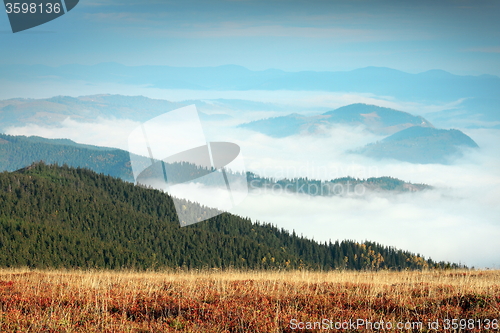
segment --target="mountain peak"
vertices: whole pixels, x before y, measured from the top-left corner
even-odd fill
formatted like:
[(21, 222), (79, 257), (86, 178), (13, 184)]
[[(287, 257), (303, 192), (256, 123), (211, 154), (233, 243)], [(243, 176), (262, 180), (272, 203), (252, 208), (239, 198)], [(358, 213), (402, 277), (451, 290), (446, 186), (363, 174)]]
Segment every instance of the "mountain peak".
[(384, 134), (392, 134), (406, 128), (413, 126), (418, 126), (433, 127), (432, 124), (421, 116), (415, 116), (406, 112), (379, 106), (359, 103), (344, 106), (334, 110), (322, 114), (330, 117), (329, 121), (334, 122), (351, 124), (356, 125), (361, 123), (374, 132)]
[(478, 148), (478, 145), (468, 136), (459, 130), (453, 129), (448, 130), (429, 127), (414, 126), (409, 128), (402, 130), (378, 142), (366, 146), (356, 151), (356, 152), (375, 159), (393, 159), (412, 163), (427, 164), (431, 163), (446, 164), (450, 164), (457, 158), (463, 156), (463, 148)]
[(451, 74), (451, 73), (444, 70), (437, 69), (433, 69), (417, 74), (417, 75), (421, 76), (425, 76), (429, 78), (452, 78), (457, 75)]
[(429, 139), (430, 138), (446, 140), (450, 144), (458, 146), (465, 146), (473, 148), (478, 148), (478, 144), (468, 136), (459, 130), (455, 129), (439, 129), (427, 127), (418, 126), (414, 126), (398, 132), (388, 137), (383, 140), (385, 142), (392, 142), (405, 140), (420, 139), (425, 138)]

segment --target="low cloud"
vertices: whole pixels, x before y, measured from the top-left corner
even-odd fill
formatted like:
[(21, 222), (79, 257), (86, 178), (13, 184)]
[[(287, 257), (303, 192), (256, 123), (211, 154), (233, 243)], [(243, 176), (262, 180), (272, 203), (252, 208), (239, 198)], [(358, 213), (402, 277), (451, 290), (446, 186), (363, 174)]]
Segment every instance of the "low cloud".
[(328, 179), (346, 176), (363, 178), (389, 176), (416, 183), (424, 183), (434, 186), (434, 190), (416, 193), (335, 197), (312, 197), (296, 194), (274, 194), (269, 192), (259, 195), (251, 194), (243, 205), (238, 206), (235, 212), (262, 221), (270, 222), (289, 230), (294, 229), (305, 236), (321, 241), (349, 239), (360, 241), (369, 240), (419, 253), (437, 260), (457, 262), (478, 267), (500, 267), (500, 247), (496, 240), (500, 235), (500, 207), (497, 202), (500, 197), (500, 157), (497, 146), (500, 139), (500, 130), (484, 129), (466, 131), (479, 145), (481, 149), (468, 151), (452, 165), (430, 164), (416, 164), (394, 161), (377, 161), (361, 156), (346, 154), (344, 150), (378, 139), (361, 128), (335, 127), (326, 135), (320, 136), (306, 135), (277, 139), (254, 133), (240, 132), (242, 139), (239, 143), (246, 158), (247, 169), (278, 178), (299, 176), (313, 178)]
[(35, 124), (29, 124), (19, 127), (7, 127), (4, 133), (12, 135), (38, 136), (46, 138), (67, 138), (79, 143), (108, 147), (118, 148), (128, 150), (128, 137), (131, 131), (141, 124), (130, 120), (99, 118), (94, 122), (90, 123), (76, 121), (68, 117), (56, 127), (45, 127)]
[(362, 197), (311, 197), (297, 194), (277, 195), (270, 194), (258, 195), (250, 194), (244, 203), (236, 208), (234, 212), (244, 216), (249, 216), (260, 221), (271, 222), (279, 227), (290, 230), (294, 229), (298, 233), (321, 242), (349, 239), (359, 241), (368, 240), (418, 253), (436, 260), (450, 261), (480, 267), (498, 267), (500, 260), (499, 256), (500, 246), (497, 241), (500, 236), (500, 227), (498, 220), (500, 209), (491, 206), (481, 200), (475, 200), (472, 196), (458, 197), (450, 190), (435, 190), (422, 192), (394, 195), (366, 195)]

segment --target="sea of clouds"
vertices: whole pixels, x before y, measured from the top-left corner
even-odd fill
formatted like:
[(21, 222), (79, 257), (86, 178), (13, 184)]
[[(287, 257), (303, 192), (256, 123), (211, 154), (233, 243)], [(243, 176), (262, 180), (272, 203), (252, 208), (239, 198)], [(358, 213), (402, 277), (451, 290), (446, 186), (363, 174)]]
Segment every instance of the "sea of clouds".
[[(422, 254), (435, 260), (456, 262), (477, 267), (500, 268), (500, 204), (500, 156), (498, 147), (500, 129), (461, 129), (478, 143), (480, 149), (468, 152), (451, 165), (429, 164), (413, 164), (396, 161), (378, 161), (345, 152), (383, 138), (368, 132), (362, 127), (335, 126), (325, 130), (319, 135), (297, 135), (277, 139), (236, 127), (237, 123), (261, 118), (266, 115), (263, 111), (243, 112), (234, 111), (235, 120), (223, 123), (209, 122), (203, 123), (207, 141), (227, 141), (236, 143), (240, 146), (246, 169), (263, 176), (279, 178), (306, 177), (325, 180), (348, 176), (359, 178), (389, 176), (412, 182), (432, 185), (435, 189), (414, 193), (368, 193), (338, 197), (313, 197), (305, 195), (275, 192), (251, 192), (246, 199), (230, 211), (257, 221), (268, 222), (321, 242), (348, 239), (359, 241), (369, 240)], [(127, 141), (129, 133), (140, 124), (126, 119), (111, 119), (104, 116), (92, 123), (84, 123), (68, 118), (57, 127), (48, 128), (33, 124), (7, 129), (9, 135), (36, 135), (49, 138), (68, 138), (80, 143), (121, 148), (127, 150)], [(422, 115), (450, 107), (450, 105), (436, 106), (425, 106), (366, 95), (344, 94), (288, 93), (288, 103), (311, 103), (311, 114), (322, 108), (333, 108), (352, 103), (359, 102), (388, 106)], [(267, 93), (258, 100), (285, 103), (287, 92)], [(243, 91), (231, 96), (221, 96), (244, 98)], [(203, 195), (204, 188), (197, 187), (198, 195)], [(257, 100), (254, 94), (246, 98)]]

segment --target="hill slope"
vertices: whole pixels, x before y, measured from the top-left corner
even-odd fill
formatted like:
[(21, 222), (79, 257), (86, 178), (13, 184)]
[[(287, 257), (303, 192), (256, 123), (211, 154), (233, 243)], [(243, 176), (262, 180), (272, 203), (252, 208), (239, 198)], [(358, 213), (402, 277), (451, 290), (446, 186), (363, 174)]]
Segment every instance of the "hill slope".
[[(193, 268), (212, 267), (268, 268), (279, 267), (304, 267), (330, 269), (339, 268), (361, 269), (368, 268), (418, 269), (423, 267), (446, 266), (410, 253), (368, 242), (361, 244), (350, 241), (320, 244), (272, 226), (255, 224), (249, 220), (229, 214), (223, 214), (204, 222), (183, 228), (179, 227), (173, 204), (169, 196), (159, 191), (142, 188), (108, 176), (100, 175), (88, 170), (37, 164), (16, 172), (0, 173), (0, 266), (61, 267), (97, 267), (112, 268), (131, 267), (140, 269), (184, 266)], [(209, 210), (207, 208), (186, 202), (186, 210)]]
[(220, 100), (215, 108), (209, 104), (199, 100), (195, 100), (183, 102), (172, 102), (165, 100), (153, 99), (142, 96), (130, 96), (101, 94), (79, 97), (59, 96), (43, 99), (25, 99), (19, 98), (4, 100), (0, 100), (0, 130), (10, 127), (23, 126), (27, 124), (36, 124), (42, 126), (57, 126), (69, 117), (73, 120), (93, 123), (100, 117), (141, 121), (145, 121), (167, 112), (187, 105), (196, 104), (199, 110), (207, 110), (210, 114), (199, 111), (200, 118), (204, 121), (217, 121), (231, 119), (229, 115), (214, 113), (220, 110), (227, 110), (229, 101)]
[(415, 126), (396, 133), (379, 142), (368, 145), (356, 151), (357, 152), (376, 159), (395, 159), (415, 163), (440, 163), (445, 164), (450, 163), (453, 159), (461, 156), (463, 148), (478, 148), (478, 146), (469, 136), (458, 130), (453, 129), (449, 130), (430, 128)]
[(153, 117), (180, 107), (185, 106), (185, 104), (171, 102), (164, 100), (160, 100), (152, 99), (141, 96), (101, 95), (93, 95), (80, 97), (59, 96), (45, 99), (13, 99), (0, 101), (0, 116), (1, 128), (12, 126), (22, 126), (26, 124), (36, 124), (45, 126), (50, 125), (57, 125), (62, 121), (69, 117), (74, 120), (81, 121), (92, 122), (102, 116), (139, 121)]
[(433, 127), (433, 125), (421, 116), (415, 116), (405, 112), (383, 107), (358, 103), (349, 105), (325, 113), (323, 114), (329, 116), (329, 122), (334, 123), (344, 123), (354, 125), (362, 124), (374, 132), (382, 134), (392, 134), (398, 131), (414, 126)]
[(48, 139), (37, 137), (15, 136), (0, 134), (0, 171), (13, 171), (27, 166), (35, 162), (44, 161), (45, 163), (52, 164), (56, 163), (60, 165), (67, 164), (68, 166), (88, 168), (97, 172), (106, 174), (132, 182), (134, 181), (132, 170), (130, 164), (130, 156), (128, 152), (123, 150), (79, 144), (67, 139)]

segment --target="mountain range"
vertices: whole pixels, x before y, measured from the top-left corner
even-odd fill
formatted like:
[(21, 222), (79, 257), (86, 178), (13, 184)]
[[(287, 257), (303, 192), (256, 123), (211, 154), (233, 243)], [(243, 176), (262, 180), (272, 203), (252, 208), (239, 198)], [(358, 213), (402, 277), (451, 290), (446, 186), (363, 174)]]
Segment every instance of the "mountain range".
[(450, 130), (436, 129), (431, 123), (421, 116), (415, 116), (408, 113), (388, 108), (357, 103), (349, 105), (315, 116), (304, 116), (296, 114), (259, 120), (240, 125), (240, 127), (260, 132), (272, 137), (283, 137), (301, 134), (314, 134), (322, 131), (335, 124), (339, 124), (357, 127), (362, 126), (371, 132), (380, 135), (388, 135), (386, 139), (349, 152), (360, 154), (377, 159), (392, 159), (420, 164), (435, 163), (446, 164), (450, 163), (456, 158), (462, 156), (463, 149), (478, 148), (477, 144), (467, 135), (456, 129)]
[[(205, 122), (226, 120), (231, 118), (229, 114), (237, 108), (252, 110), (267, 110), (280, 108), (274, 104), (237, 100), (193, 100), (181, 102), (173, 102), (137, 96), (99, 95), (75, 97), (60, 96), (46, 99), (13, 99), (0, 101), (0, 130), (28, 124), (36, 124), (42, 126), (60, 126), (61, 121), (69, 117), (75, 121), (94, 122), (101, 116), (111, 117), (142, 122), (169, 111), (190, 104), (196, 104), (198, 108), (207, 112), (199, 111), (200, 119)], [(371, 132), (380, 135), (391, 135), (413, 126), (433, 128), (432, 124), (425, 118), (405, 112), (373, 105), (357, 103), (345, 106), (314, 116), (307, 116), (295, 113), (284, 116), (258, 120), (240, 125), (241, 127), (260, 132), (272, 137), (284, 137), (301, 133), (317, 134), (334, 124), (339, 124), (351, 126), (362, 126)], [(454, 158), (460, 156), (462, 147), (476, 147), (476, 143), (470, 144), (471, 139), (462, 133), (463, 142), (456, 135), (454, 140), (436, 129), (436, 131), (429, 130), (422, 132), (418, 139), (406, 138), (404, 144), (393, 137), (390, 145), (385, 141), (363, 149), (352, 150), (351, 152), (361, 153), (373, 158), (384, 159), (388, 158), (416, 163), (448, 163)], [(433, 146), (439, 136), (439, 150)], [(422, 135), (430, 135), (428, 139), (423, 139)], [(408, 158), (405, 155), (414, 157)]]
[[(500, 89), (500, 77), (492, 75), (466, 76), (456, 75), (437, 69), (415, 74), (408, 73), (385, 67), (369, 67), (341, 72), (317, 72), (311, 71), (293, 72), (271, 69), (260, 71), (253, 71), (240, 66), (230, 65), (193, 68), (161, 66), (127, 66), (116, 63), (102, 63), (95, 65), (66, 65), (55, 67), (40, 65), (0, 65), (0, 80), (5, 84), (19, 83), (23, 85), (63, 85), (84, 83), (89, 85), (104, 84), (111, 84), (137, 86), (155, 89), (182, 89), (216, 91), (237, 91), (260, 90), (273, 91), (284, 90), (371, 94), (384, 98), (394, 98), (401, 101), (431, 105), (445, 105), (450, 102), (453, 106), (428, 115), (429, 120), (441, 122), (447, 126), (484, 127), (500, 126), (500, 98), (497, 93)], [(448, 117), (453, 113), (453, 118)]]
[(83, 81), (95, 84), (101, 82), (137, 85), (148, 85), (156, 88), (173, 89), (220, 90), (294, 90), (353, 92), (365, 92), (383, 96), (391, 96), (406, 100), (449, 101), (465, 98), (495, 98), (500, 88), (500, 78), (492, 75), (468, 76), (455, 75), (442, 70), (430, 70), (422, 73), (412, 74), (385, 67), (369, 67), (340, 72), (316, 72), (312, 71), (290, 72), (274, 69), (255, 71), (236, 65), (226, 65), (215, 67), (199, 67), (195, 68), (160, 66), (128, 66), (115, 63), (102, 63), (95, 65), (80, 65), (74, 64), (55, 67), (40, 65), (0, 65), (0, 77), (10, 81), (33, 82), (46, 80), (59, 81)]

